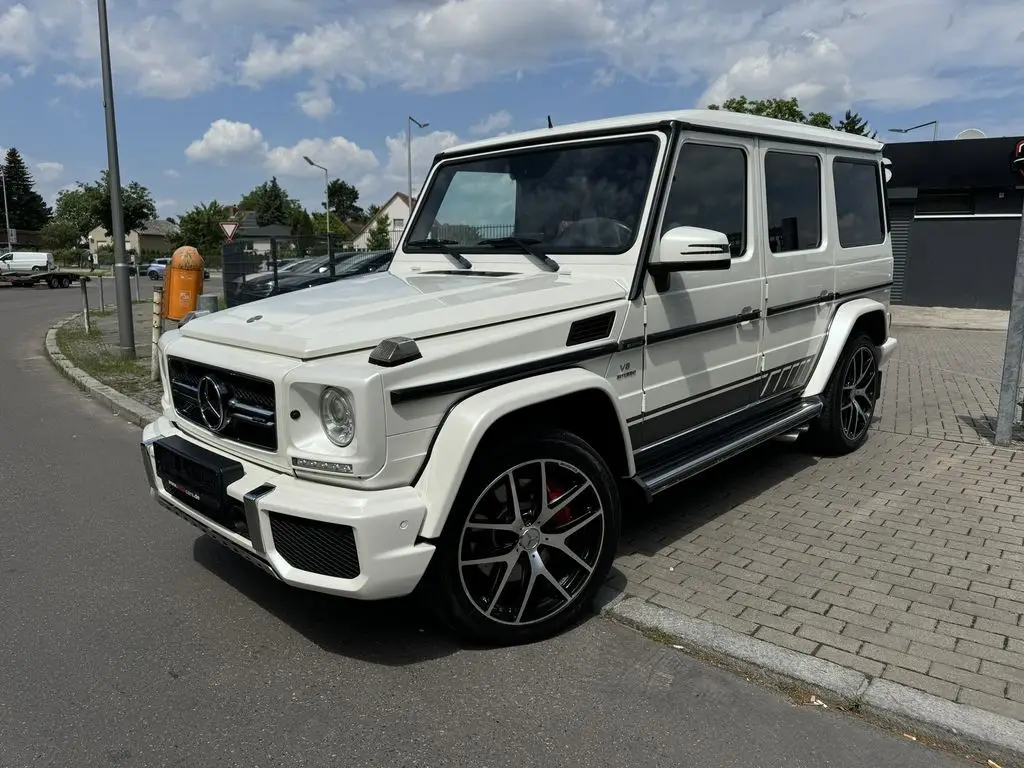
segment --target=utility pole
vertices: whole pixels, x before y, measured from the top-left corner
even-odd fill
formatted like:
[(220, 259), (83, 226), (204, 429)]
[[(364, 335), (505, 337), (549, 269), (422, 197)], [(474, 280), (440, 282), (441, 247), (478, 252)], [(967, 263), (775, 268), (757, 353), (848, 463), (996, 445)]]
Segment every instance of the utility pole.
[[(1011, 301), (1005, 348), (994, 442), (997, 446), (1006, 447), (1011, 443), (1018, 404), (1021, 370), (1024, 359), (1024, 205), (1022, 205), (1022, 216), (1018, 243), (1015, 273), (1011, 297)], [(1024, 172), (1024, 155), (1013, 160), (1013, 166), (1016, 171)]]
[(125, 238), (113, 92), (106, 0), (98, 0), (98, 10), (102, 80), (105, 115), (108, 162), (108, 174), (114, 259), (115, 296), (117, 307), (119, 338), (119, 351), (122, 358), (132, 359), (136, 357), (134, 334), (134, 322), (129, 269), (126, 259)]
[(10, 235), (11, 231), (9, 217), (6, 183), (6, 173), (4, 164), (0, 163), (0, 185), (2, 185), (5, 228), (5, 245), (10, 251)]

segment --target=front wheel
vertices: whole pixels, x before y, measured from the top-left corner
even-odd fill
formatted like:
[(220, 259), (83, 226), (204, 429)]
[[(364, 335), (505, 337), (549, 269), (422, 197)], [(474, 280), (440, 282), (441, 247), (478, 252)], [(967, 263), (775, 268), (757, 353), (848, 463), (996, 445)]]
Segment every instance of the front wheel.
[(614, 477), (602, 457), (580, 437), (561, 430), (542, 430), (529, 437), (484, 446), (467, 472), (432, 562), (432, 600), (441, 619), (466, 640), (504, 646), (535, 641), (556, 634), (574, 621), (591, 602), (610, 569), (617, 547), (621, 521), (620, 497)]
[(819, 452), (835, 456), (848, 454), (860, 448), (866, 441), (874, 413), (880, 388), (879, 350), (867, 333), (858, 333), (849, 340), (841, 355), (823, 396), (824, 407), (817, 420), (813, 423), (810, 436)]
[(160, 274), (155, 271), (151, 271), (147, 274), (152, 281), (156, 281), (160, 279)]

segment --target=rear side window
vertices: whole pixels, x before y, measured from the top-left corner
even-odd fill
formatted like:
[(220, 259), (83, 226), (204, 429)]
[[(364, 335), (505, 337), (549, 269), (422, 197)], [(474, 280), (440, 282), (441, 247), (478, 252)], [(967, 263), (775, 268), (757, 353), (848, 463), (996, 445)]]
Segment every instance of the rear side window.
[(770, 246), (773, 253), (811, 250), (819, 247), (822, 242), (821, 170), (819, 157), (812, 155), (774, 151), (768, 151), (765, 156), (765, 182)]
[(833, 174), (840, 247), (847, 248), (881, 244), (885, 238), (884, 204), (879, 166), (875, 163), (850, 159), (836, 158), (833, 163)]

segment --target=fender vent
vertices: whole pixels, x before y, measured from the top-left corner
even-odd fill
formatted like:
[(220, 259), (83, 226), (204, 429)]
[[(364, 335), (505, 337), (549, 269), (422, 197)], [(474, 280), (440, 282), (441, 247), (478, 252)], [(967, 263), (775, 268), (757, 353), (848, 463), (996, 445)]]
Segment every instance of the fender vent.
[(606, 338), (610, 333), (614, 322), (615, 312), (608, 312), (603, 314), (588, 318), (575, 321), (570, 327), (566, 341), (566, 347)]

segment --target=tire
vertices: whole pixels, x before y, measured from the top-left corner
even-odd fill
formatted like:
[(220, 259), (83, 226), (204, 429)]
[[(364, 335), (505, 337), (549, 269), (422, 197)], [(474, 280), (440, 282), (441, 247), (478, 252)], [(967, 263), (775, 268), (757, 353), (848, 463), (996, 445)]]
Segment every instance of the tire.
[(57, 289), (57, 279), (53, 277), (49, 277), (46, 281), (47, 284), (50, 289)]
[(42, 267), (37, 266), (33, 266), (32, 268), (31, 266), (31, 272), (39, 272), (44, 271)]
[(152, 281), (156, 281), (160, 279), (160, 274), (155, 271), (151, 271), (147, 274)]
[[(572, 433), (545, 428), (509, 441), (492, 441), (478, 450), (462, 483), (431, 564), (426, 593), (438, 618), (460, 637), (473, 643), (507, 646), (537, 641), (561, 632), (589, 607), (610, 569), (617, 549), (621, 522), (621, 504), (617, 484), (606, 462), (590, 445)], [(549, 499), (552, 493), (568, 502), (560, 511), (549, 507), (537, 514), (533, 505), (543, 465)], [(519, 488), (520, 518), (526, 526), (513, 522), (516, 516), (508, 503), (509, 473), (514, 472)], [(506, 524), (507, 529), (491, 530), (469, 526), (470, 521)], [(498, 557), (503, 561), (477, 565), (465, 561)], [(532, 525), (542, 513), (550, 516), (541, 526)], [(550, 537), (567, 537), (559, 545)]]
[(70, 277), (66, 276), (61, 276), (59, 279), (59, 286), (62, 288), (67, 288), (71, 286), (71, 281)]
[[(866, 442), (880, 390), (879, 350), (867, 333), (858, 331), (848, 341), (841, 354), (823, 395), (824, 407), (816, 421), (812, 423), (809, 435), (817, 451), (825, 455), (840, 456), (854, 452)], [(848, 388), (852, 382), (855, 387), (852, 394)], [(854, 399), (856, 403), (851, 412), (851, 403)]]

